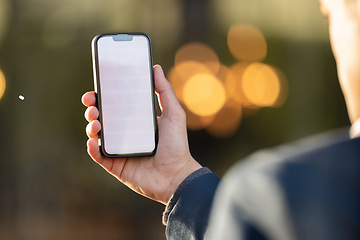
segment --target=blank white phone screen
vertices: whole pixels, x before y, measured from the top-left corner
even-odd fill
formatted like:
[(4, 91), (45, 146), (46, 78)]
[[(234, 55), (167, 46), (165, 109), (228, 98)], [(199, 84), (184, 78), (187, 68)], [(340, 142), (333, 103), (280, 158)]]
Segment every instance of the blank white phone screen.
[(103, 147), (106, 153), (111, 154), (123, 154), (146, 153), (152, 152), (155, 148), (155, 124), (153, 100), (152, 68), (150, 58), (150, 52), (149, 41), (147, 37), (142, 35), (133, 35), (131, 40), (115, 41), (111, 35), (104, 35), (97, 41), (98, 56), (100, 91), (102, 115)]

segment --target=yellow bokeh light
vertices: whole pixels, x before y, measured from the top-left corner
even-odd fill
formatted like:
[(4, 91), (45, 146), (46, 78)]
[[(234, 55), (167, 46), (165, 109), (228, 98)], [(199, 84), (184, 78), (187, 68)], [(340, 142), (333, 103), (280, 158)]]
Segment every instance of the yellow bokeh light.
[(248, 67), (249, 63), (242, 62), (238, 62), (231, 66), (225, 82), (225, 85), (228, 96), (231, 102), (235, 104), (240, 104), (245, 107), (250, 108), (254, 108), (255, 106), (250, 102), (247, 99), (244, 95), (242, 88), (242, 82), (243, 74), (247, 67)]
[(192, 61), (184, 61), (186, 62), (182, 62), (171, 69), (168, 75), (169, 76), (169, 80), (180, 102), (183, 102), (183, 89), (188, 80), (194, 76), (194, 75), (203, 74), (211, 74), (211, 71), (204, 65), (198, 62)]
[(273, 106), (279, 106), (284, 102), (287, 91), (285, 79), (280, 71), (265, 64), (256, 62), (265, 59), (267, 52), (267, 48), (265, 39), (261, 32), (253, 26), (242, 24), (232, 25), (229, 31), (228, 38), (229, 49), (234, 56), (240, 61), (234, 64), (230, 67), (221, 64), (215, 51), (205, 44), (199, 43), (190, 43), (183, 46), (176, 52), (175, 61), (175, 65), (168, 74), (169, 80), (187, 116), (187, 127), (191, 130), (197, 130), (204, 129), (215, 137), (224, 138), (232, 136), (237, 130), (241, 122), (242, 116), (252, 113), (260, 107)]
[(219, 68), (220, 64), (219, 59), (216, 53), (212, 48), (207, 45), (203, 43), (196, 42), (192, 42), (183, 46), (176, 52), (175, 59), (175, 63), (176, 67), (180, 63), (188, 61), (193, 61), (201, 63), (208, 67), (214, 74), (216, 74)]
[(231, 53), (236, 59), (244, 61), (248, 61), (252, 62), (255, 61), (261, 61), (266, 58), (267, 50), (267, 46), (265, 38), (260, 30), (255, 27), (251, 25), (245, 24), (235, 24), (230, 27), (228, 32), (227, 41), (229, 49)]
[(3, 96), (5, 91), (6, 85), (5, 77), (2, 71), (0, 69), (0, 100)]
[(242, 83), (242, 89), (246, 98), (253, 104), (262, 107), (269, 106), (273, 106), (276, 102), (280, 94), (281, 86), (280, 80), (277, 74), (275, 69), (265, 64), (261, 63), (251, 63), (246, 69), (243, 74)]
[(198, 74), (189, 79), (185, 85), (183, 91), (183, 99), (186, 106), (191, 111), (195, 114), (203, 117), (210, 116), (215, 114), (222, 108), (226, 101), (226, 93), (222, 83), (214, 76), (210, 74)]
[(218, 111), (210, 123), (206, 126), (203, 126), (206, 128), (207, 132), (216, 137), (222, 138), (226, 138), (231, 136), (235, 133), (237, 129), (240, 124), (242, 115), (242, 107), (240, 103), (235, 101), (232, 95), (236, 95), (237, 91), (239, 87), (229, 83), (236, 83), (236, 78), (233, 72), (230, 68), (224, 65), (220, 65), (219, 71), (216, 76), (218, 80), (222, 83), (226, 92), (226, 102), (222, 108)]

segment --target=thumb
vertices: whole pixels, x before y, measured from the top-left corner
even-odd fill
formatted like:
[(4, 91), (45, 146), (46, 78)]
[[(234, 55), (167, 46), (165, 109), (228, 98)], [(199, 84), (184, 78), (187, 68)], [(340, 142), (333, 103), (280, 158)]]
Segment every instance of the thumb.
[(169, 82), (166, 78), (163, 71), (161, 66), (159, 65), (155, 65), (153, 69), (154, 71), (155, 90), (159, 95), (160, 99), (160, 106), (161, 104), (163, 110), (163, 114), (166, 116), (170, 115), (171, 116), (175, 114), (177, 115), (178, 113), (183, 112), (183, 110), (170, 83)]

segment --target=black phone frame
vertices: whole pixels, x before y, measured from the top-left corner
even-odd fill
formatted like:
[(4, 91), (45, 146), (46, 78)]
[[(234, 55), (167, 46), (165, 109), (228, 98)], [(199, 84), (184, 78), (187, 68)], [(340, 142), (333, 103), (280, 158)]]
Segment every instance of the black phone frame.
[(99, 115), (98, 119), (101, 125), (101, 129), (102, 129), (102, 123), (101, 96), (99, 71), (98, 51), (98, 47), (97, 43), (100, 38), (104, 36), (111, 36), (121, 34), (134, 35), (141, 35), (146, 37), (149, 43), (149, 52), (151, 87), (152, 97), (152, 101), (154, 121), (154, 126), (155, 134), (154, 138), (155, 144), (153, 151), (149, 152), (142, 152), (127, 154), (111, 154), (106, 152), (104, 143), (105, 139), (102, 130), (100, 130), (99, 135), (100, 143), (100, 151), (103, 156), (110, 158), (121, 158), (140, 157), (151, 156), (155, 155), (157, 150), (158, 144), (158, 126), (156, 110), (156, 101), (155, 88), (153, 68), (153, 60), (151, 40), (149, 36), (145, 33), (141, 32), (120, 32), (118, 33), (103, 33), (95, 36), (92, 41), (91, 45), (92, 51), (93, 73), (94, 80), (94, 84), (96, 99), (96, 106), (99, 111)]

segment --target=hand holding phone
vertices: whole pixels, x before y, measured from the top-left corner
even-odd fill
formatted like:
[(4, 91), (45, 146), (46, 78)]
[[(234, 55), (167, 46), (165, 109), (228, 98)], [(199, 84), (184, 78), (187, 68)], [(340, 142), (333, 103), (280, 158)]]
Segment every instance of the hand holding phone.
[(99, 140), (102, 154), (107, 157), (119, 157), (142, 156), (154, 155), (157, 147), (157, 122), (155, 100), (155, 96), (150, 38), (145, 33), (110, 33), (96, 36), (92, 42), (92, 49), (95, 91), (97, 95), (97, 107), (99, 111), (99, 120), (101, 124), (101, 130)]
[(96, 101), (95, 92), (91, 91), (84, 94), (82, 98), (83, 104), (88, 107), (85, 113), (85, 117), (89, 123), (85, 129), (89, 138), (87, 145), (87, 150), (92, 159), (100, 165), (120, 181), (136, 192), (147, 197), (162, 203), (166, 204), (180, 183), (184, 179), (190, 174), (201, 167), (192, 157), (189, 151), (186, 126), (186, 116), (172, 89), (170, 84), (166, 79), (160, 66), (154, 66), (154, 78), (156, 90), (159, 94), (160, 101), (162, 104), (162, 115), (158, 118), (159, 138), (159, 142), (156, 153), (154, 156), (127, 158), (108, 158), (101, 154), (98, 143), (98, 134), (101, 128), (98, 120), (99, 112), (96, 106)]

